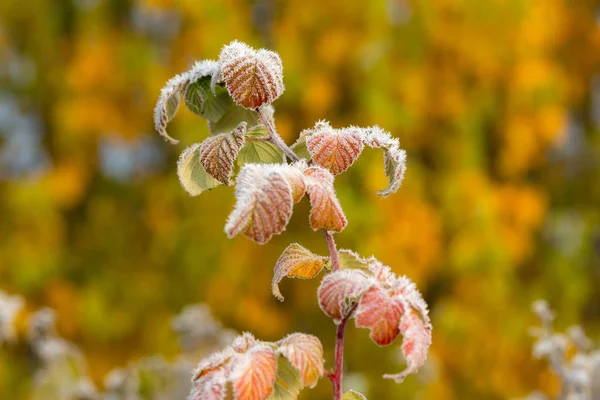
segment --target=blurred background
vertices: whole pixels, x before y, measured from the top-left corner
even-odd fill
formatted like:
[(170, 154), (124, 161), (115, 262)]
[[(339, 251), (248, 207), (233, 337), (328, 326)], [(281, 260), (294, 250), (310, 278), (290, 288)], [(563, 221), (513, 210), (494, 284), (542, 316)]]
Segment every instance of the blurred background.
[[(252, 331), (259, 339), (276, 340), (295, 330), (320, 336), (331, 366), (335, 326), (318, 308), (315, 291), (319, 280), (282, 282), (283, 304), (270, 295), (273, 264), (288, 243), (298, 242), (317, 253), (327, 254), (323, 235), (309, 228), (307, 201), (297, 206), (288, 230), (262, 247), (242, 236), (227, 240), (222, 228), (234, 202), (233, 190), (225, 186), (191, 199), (178, 184), (175, 161), (182, 149), (208, 136), (206, 122), (182, 107), (168, 131), (182, 142), (175, 147), (162, 141), (153, 129), (152, 112), (160, 90), (168, 78), (189, 68), (196, 59), (217, 58), (221, 47), (234, 39), (276, 50), (283, 60), (286, 91), (275, 103), (277, 129), (289, 143), (319, 119), (329, 119), (334, 127), (378, 124), (399, 138), (408, 155), (408, 170), (402, 189), (387, 199), (374, 194), (386, 186), (380, 151), (366, 150), (354, 167), (337, 179), (336, 187), (350, 225), (336, 237), (339, 248), (352, 248), (364, 256), (372, 255), (415, 281), (431, 307), (434, 337), (428, 363), (421, 373), (398, 386), (380, 376), (403, 368), (399, 341), (382, 350), (370, 342), (367, 331), (349, 327), (346, 358), (348, 384), (374, 399), (500, 399), (524, 396), (536, 388), (555, 393), (558, 384), (543, 362), (532, 360), (528, 327), (536, 322), (529, 305), (542, 297), (557, 311), (559, 328), (580, 323), (592, 339), (600, 339), (600, 2), (589, 0), (382, 0), (363, 2), (334, 2), (307, 0), (2, 0), (0, 10), (0, 290), (26, 298), (26, 314), (46, 305), (56, 311), (58, 333), (83, 349), (94, 383), (101, 388), (107, 372), (153, 353), (173, 358), (180, 350), (169, 320), (187, 304), (204, 302), (223, 325), (236, 331)], [(27, 399), (31, 384), (28, 361), (0, 350), (0, 398)], [(331, 399), (330, 383), (324, 378), (315, 389), (304, 391), (301, 399)]]

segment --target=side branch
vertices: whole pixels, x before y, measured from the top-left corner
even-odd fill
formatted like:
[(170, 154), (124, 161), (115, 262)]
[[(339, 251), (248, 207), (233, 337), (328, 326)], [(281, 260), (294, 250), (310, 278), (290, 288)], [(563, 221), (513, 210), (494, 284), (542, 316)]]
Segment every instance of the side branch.
[(266, 116), (261, 108), (257, 108), (256, 111), (261, 121), (266, 128), (270, 136), (271, 141), (284, 152), (285, 155), (292, 161), (298, 161), (299, 158), (282, 139), (277, 132), (276, 129)]

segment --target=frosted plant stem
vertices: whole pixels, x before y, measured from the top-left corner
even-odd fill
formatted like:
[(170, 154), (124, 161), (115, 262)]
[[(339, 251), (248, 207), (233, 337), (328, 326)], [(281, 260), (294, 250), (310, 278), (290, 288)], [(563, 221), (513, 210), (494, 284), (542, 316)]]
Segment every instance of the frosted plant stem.
[(271, 141), (284, 152), (285, 155), (292, 161), (298, 161), (299, 157), (292, 151), (282, 139), (277, 132), (275, 128), (265, 115), (261, 108), (257, 108), (256, 111), (261, 121), (269, 133)]
[[(332, 381), (334, 392), (334, 400), (341, 400), (343, 391), (342, 387), (343, 373), (344, 340), (345, 332), (345, 328), (348, 321), (352, 316), (357, 307), (357, 302), (348, 310), (348, 312), (337, 327), (336, 333), (334, 372), (326, 372), (327, 377)], [(292, 151), (277, 133), (275, 128), (265, 115), (262, 109), (258, 108), (256, 111), (261, 121), (269, 133), (271, 142), (281, 149), (288, 158), (292, 161), (298, 161), (299, 157)], [(324, 228), (323, 230), (327, 243), (333, 268), (333, 271), (338, 271), (341, 267), (334, 237)]]

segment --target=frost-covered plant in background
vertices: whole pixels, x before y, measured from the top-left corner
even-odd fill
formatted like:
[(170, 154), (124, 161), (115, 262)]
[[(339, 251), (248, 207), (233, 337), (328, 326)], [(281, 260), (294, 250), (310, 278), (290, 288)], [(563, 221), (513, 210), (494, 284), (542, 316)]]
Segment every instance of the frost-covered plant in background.
[(243, 234), (261, 245), (286, 229), (296, 203), (307, 197), (310, 204), (309, 223), (313, 230), (322, 230), (329, 249), (329, 256), (316, 255), (298, 243), (291, 244), (276, 262), (272, 287), (274, 297), (284, 301), (278, 285), (284, 277), (309, 279), (324, 271), (324, 276), (318, 291), (318, 302), (324, 313), (331, 317), (337, 328), (333, 369), (325, 369), (322, 345), (317, 337), (296, 332), (275, 343), (263, 342), (248, 333), (241, 335), (222, 351), (200, 361), (193, 378), (194, 387), (189, 400), (234, 398), (240, 400), (295, 399), (302, 388), (314, 386), (319, 378), (326, 375), (333, 384), (334, 400), (365, 397), (353, 391), (342, 393), (344, 333), (349, 319), (354, 318), (357, 327), (369, 328), (372, 341), (381, 346), (390, 345), (401, 333), (403, 337), (402, 350), (408, 366), (403, 372), (383, 376), (399, 382), (424, 364), (431, 341), (431, 327), (426, 304), (409, 278), (395, 276), (390, 269), (373, 257), (363, 258), (349, 250), (338, 250), (333, 235), (343, 230), (348, 222), (334, 188), (335, 177), (348, 169), (360, 155), (365, 146), (382, 150), (388, 187), (377, 193), (383, 197), (397, 192), (404, 177), (406, 155), (398, 140), (378, 127), (360, 127), (334, 128), (326, 121), (318, 121), (314, 127), (303, 131), (294, 145), (290, 147), (279, 136), (275, 127), (273, 103), (284, 91), (282, 62), (277, 54), (265, 49), (256, 50), (236, 40), (223, 48), (217, 61), (208, 60), (196, 63), (192, 69), (169, 80), (163, 89), (155, 109), (154, 119), (157, 131), (173, 145), (179, 142), (167, 134), (167, 127), (182, 101), (189, 110), (207, 120), (211, 136), (183, 151), (178, 162), (177, 171), (183, 188), (193, 197), (216, 187), (235, 185), (236, 204), (225, 225), (225, 231), (229, 238)]
[[(535, 358), (546, 360), (553, 372), (558, 378), (560, 382), (560, 392), (556, 400), (588, 400), (600, 398), (600, 350), (594, 349), (593, 343), (585, 334), (582, 328), (576, 325), (568, 328), (565, 334), (554, 331), (553, 324), (555, 315), (545, 300), (539, 300), (533, 303), (533, 311), (540, 320), (542, 326), (531, 328), (531, 333), (536, 339), (532, 352)], [(551, 397), (539, 392), (534, 392), (524, 400), (549, 400)]]

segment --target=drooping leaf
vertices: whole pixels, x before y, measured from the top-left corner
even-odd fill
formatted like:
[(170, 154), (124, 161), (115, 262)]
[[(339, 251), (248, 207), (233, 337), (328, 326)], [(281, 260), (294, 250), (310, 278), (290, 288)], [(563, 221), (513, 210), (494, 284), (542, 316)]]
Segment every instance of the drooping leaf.
[[(208, 98), (208, 94), (202, 94), (197, 91), (202, 89), (202, 83), (206, 80), (210, 81), (212, 77), (218, 72), (218, 63), (212, 60), (206, 60), (201, 62), (197, 62), (192, 69), (174, 77), (168, 81), (161, 91), (159, 98), (154, 110), (154, 118), (155, 128), (162, 137), (173, 144), (177, 144), (178, 140), (174, 139), (168, 135), (166, 129), (168, 124), (176, 114), (180, 101), (180, 95), (184, 95), (184, 100), (189, 109), (205, 117), (203, 110), (203, 99)], [(220, 101), (224, 101), (222, 97), (219, 97)], [(216, 97), (211, 93), (211, 97)], [(229, 102), (233, 103), (230, 98)]]
[(249, 163), (262, 163), (266, 164), (273, 163), (281, 163), (284, 157), (282, 151), (275, 144), (262, 140), (252, 140), (255, 139), (264, 139), (270, 137), (266, 129), (263, 125), (258, 125), (250, 129), (246, 134), (246, 143), (238, 155), (238, 165), (242, 166)]
[(304, 386), (314, 387), (318, 381), (323, 376), (324, 370), (323, 346), (316, 336), (299, 333), (294, 333), (278, 342), (279, 346), (277, 353), (282, 355), (290, 361), (294, 367), (298, 369)]
[(237, 201), (234, 211), (230, 215), (225, 227), (226, 234), (231, 238), (242, 232), (255, 241), (262, 244), (269, 240), (273, 234), (281, 233), (285, 228), (292, 214), (293, 200), (293, 193), (291, 185), (282, 173), (285, 165), (257, 164), (246, 164), (238, 175), (235, 193)]
[(219, 59), (220, 69), (228, 91), (236, 103), (248, 109), (255, 109), (265, 104), (270, 104), (284, 92), (283, 77), (283, 70), (281, 60), (276, 53), (263, 49), (256, 50), (241, 42), (235, 41), (222, 49)]
[(273, 390), (273, 392), (269, 398), (269, 400), (296, 400), (300, 392), (305, 387), (303, 386), (299, 372), (296, 367), (294, 367), (288, 359), (279, 355), (277, 363), (277, 371), (275, 383)]
[(349, 308), (349, 304), (359, 300), (362, 295), (375, 283), (365, 272), (358, 270), (339, 270), (328, 275), (323, 279), (318, 290), (318, 296), (319, 304), (324, 313), (333, 318), (335, 323), (339, 323), (345, 316)]
[(310, 218), (311, 227), (315, 230), (323, 228), (329, 231), (336, 232), (340, 232), (347, 225), (347, 221), (335, 192), (333, 184), (334, 178), (330, 172), (320, 167), (309, 167), (304, 172), (307, 191), (311, 205)]
[(177, 144), (179, 141), (169, 136), (166, 129), (168, 124), (175, 115), (178, 109), (180, 101), (180, 91), (186, 86), (188, 75), (184, 73), (184, 74), (175, 76), (168, 81), (161, 91), (159, 98), (154, 110), (154, 120), (155, 128), (160, 135), (166, 140), (173, 144)]
[(367, 400), (367, 398), (363, 395), (362, 394), (352, 390), (349, 391), (344, 393), (342, 397), (342, 400)]
[(225, 88), (220, 86), (216, 86), (214, 92), (211, 88), (211, 82), (213, 78), (218, 72), (218, 63), (213, 61), (196, 62), (188, 74), (188, 82), (182, 92), (183, 99), (185, 104), (190, 111), (211, 121), (217, 121), (222, 118), (230, 104), (234, 103)]
[(240, 400), (266, 400), (272, 392), (275, 381), (277, 366), (277, 360), (274, 352), (272, 348), (265, 344), (258, 343), (253, 345), (247, 352), (239, 355), (232, 361), (231, 368), (230, 379), (233, 385), (235, 399)]
[(353, 127), (342, 129), (333, 129), (328, 123), (320, 122), (316, 126), (312, 134), (306, 137), (306, 146), (312, 158), (316, 164), (330, 171), (333, 175), (337, 175), (348, 169), (360, 155), (364, 147), (359, 129)]
[(212, 189), (222, 184), (222, 183), (210, 176), (205, 170), (200, 160), (200, 150), (201, 144), (197, 143), (189, 147), (182, 152), (177, 164), (177, 170), (181, 185), (191, 196), (196, 196), (202, 193), (203, 191)]
[(231, 183), (231, 177), (233, 173), (235, 159), (245, 142), (245, 133), (247, 124), (243, 121), (237, 128), (230, 133), (224, 133), (205, 139), (202, 143), (200, 149), (200, 160), (206, 172), (221, 183), (228, 185)]
[(278, 287), (278, 283), (285, 277), (305, 279), (310, 279), (318, 274), (328, 261), (328, 258), (316, 255), (311, 252), (297, 243), (293, 243), (285, 249), (275, 265), (274, 271), (274, 275), (272, 283), (272, 294), (281, 301), (285, 300)]
[(355, 316), (355, 322), (357, 327), (363, 327), (371, 329), (370, 338), (377, 344), (381, 346), (387, 345), (393, 342), (398, 335), (400, 330), (400, 320), (404, 310), (403, 302), (399, 296), (393, 296), (390, 290), (374, 284), (361, 298)]
[(361, 133), (364, 144), (370, 147), (383, 149), (384, 153), (384, 166), (389, 185), (386, 189), (378, 191), (377, 194), (381, 196), (386, 197), (394, 193), (399, 189), (404, 177), (406, 167), (405, 163), (406, 159), (406, 152), (400, 148), (400, 144), (398, 139), (393, 137), (387, 132), (376, 126), (362, 129)]
[(403, 336), (403, 340), (402, 349), (403, 355), (407, 362), (407, 368), (399, 374), (387, 374), (383, 377), (387, 379), (392, 379), (397, 383), (401, 383), (409, 374), (417, 372), (421, 366), (426, 362), (428, 350), (431, 344), (431, 325), (423, 321), (416, 312), (408, 311), (404, 313), (400, 323), (400, 330)]

